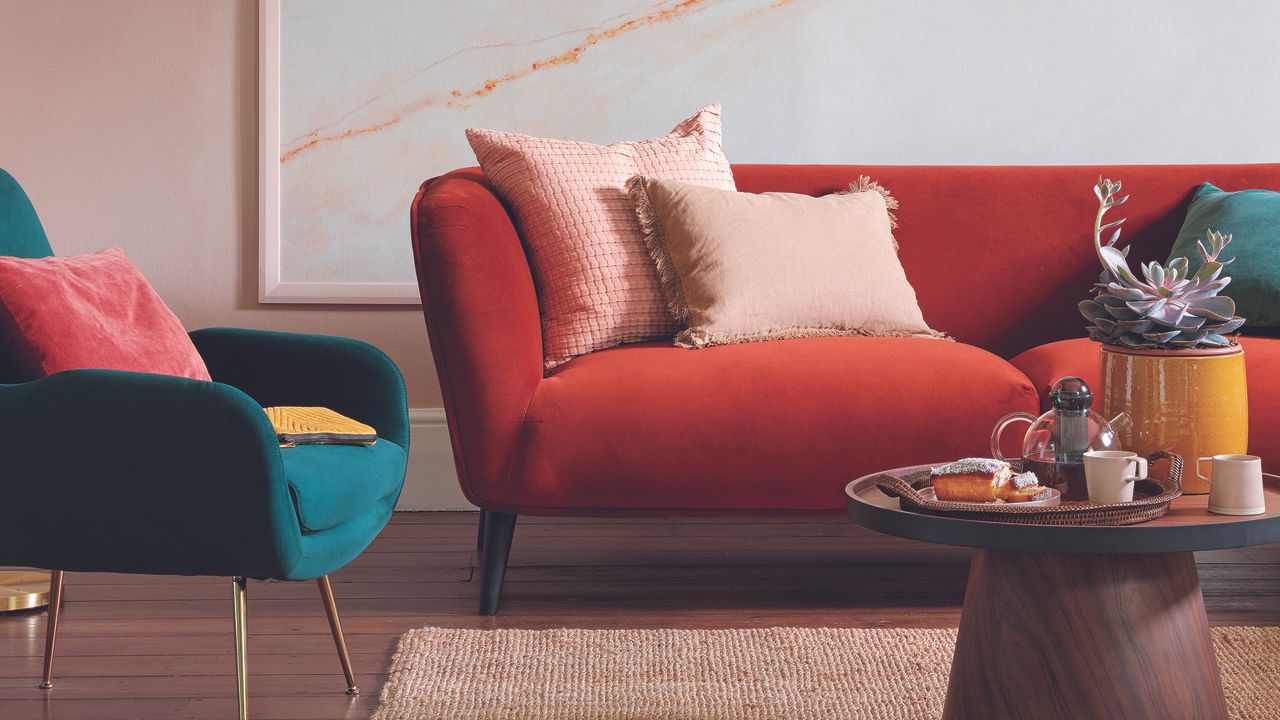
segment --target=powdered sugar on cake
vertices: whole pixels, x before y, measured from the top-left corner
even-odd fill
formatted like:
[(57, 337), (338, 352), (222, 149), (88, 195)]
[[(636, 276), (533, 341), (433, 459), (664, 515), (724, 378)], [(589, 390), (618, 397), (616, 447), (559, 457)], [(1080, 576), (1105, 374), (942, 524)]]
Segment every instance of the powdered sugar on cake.
[[(980, 473), (985, 474), (995, 474), (1010, 468), (1007, 462), (990, 458), (965, 458), (930, 470), (933, 476)], [(1034, 474), (1030, 474), (1033, 479)]]
[(1010, 479), (1010, 483), (1016, 488), (1021, 489), (1038, 485), (1038, 479), (1034, 472), (1029, 471), (1024, 473), (1014, 474)]

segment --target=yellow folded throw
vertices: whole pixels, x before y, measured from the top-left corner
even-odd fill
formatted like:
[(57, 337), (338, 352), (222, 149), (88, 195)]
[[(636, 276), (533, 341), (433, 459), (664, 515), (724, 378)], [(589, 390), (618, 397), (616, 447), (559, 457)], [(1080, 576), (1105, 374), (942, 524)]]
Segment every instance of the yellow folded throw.
[(281, 447), (290, 447), (300, 444), (330, 444), (373, 445), (377, 439), (375, 429), (324, 407), (310, 407), (278, 406), (264, 409), (274, 427)]

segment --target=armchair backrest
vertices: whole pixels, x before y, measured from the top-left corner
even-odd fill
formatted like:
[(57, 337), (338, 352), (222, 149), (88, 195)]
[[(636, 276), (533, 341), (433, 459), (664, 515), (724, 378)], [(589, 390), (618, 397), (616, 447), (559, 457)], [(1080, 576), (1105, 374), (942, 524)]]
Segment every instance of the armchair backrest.
[[(8, 172), (0, 168), (0, 256), (31, 258), (47, 257), (54, 255), (36, 211), (22, 187)], [(0, 384), (14, 382), (18, 374), (11, 369), (9, 360), (0, 352)]]
[(28, 258), (48, 257), (53, 254), (40, 220), (26, 193), (14, 178), (4, 170), (0, 168), (0, 255)]

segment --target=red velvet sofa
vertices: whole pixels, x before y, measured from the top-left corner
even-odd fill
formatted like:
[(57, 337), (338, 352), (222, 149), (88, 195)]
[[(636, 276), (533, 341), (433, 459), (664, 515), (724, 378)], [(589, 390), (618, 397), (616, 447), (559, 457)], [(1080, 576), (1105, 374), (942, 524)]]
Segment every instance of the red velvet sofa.
[[(1097, 206), (1091, 188), (1100, 174), (1123, 181), (1133, 198), (1125, 207), (1132, 259), (1164, 259), (1179, 229), (1192, 190), (1204, 180), (1229, 189), (1280, 188), (1280, 164), (1187, 166), (973, 167), (793, 165), (735, 165), (738, 190), (825, 194), (845, 187), (863, 173), (887, 186), (898, 199), (900, 257), (930, 326), (955, 336), (957, 343), (918, 339), (858, 337), (816, 338), (688, 350), (657, 342), (626, 345), (576, 358), (544, 377), (537, 293), (523, 247), (509, 213), (477, 167), (458, 170), (425, 182), (412, 205), (411, 226), (421, 296), (450, 429), (459, 482), (467, 498), (480, 507), (485, 569), (480, 611), (495, 612), (516, 515), (599, 516), (821, 515), (840, 512), (846, 482), (877, 469), (986, 453), (992, 424), (1008, 411), (1037, 411), (1050, 384), (1063, 374), (1081, 375), (1098, 389), (1098, 347), (1082, 338), (1085, 325), (1076, 308), (1100, 272), (1088, 231)], [(1280, 339), (1246, 337), (1253, 452), (1280, 461), (1280, 434), (1266, 432), (1280, 402)]]

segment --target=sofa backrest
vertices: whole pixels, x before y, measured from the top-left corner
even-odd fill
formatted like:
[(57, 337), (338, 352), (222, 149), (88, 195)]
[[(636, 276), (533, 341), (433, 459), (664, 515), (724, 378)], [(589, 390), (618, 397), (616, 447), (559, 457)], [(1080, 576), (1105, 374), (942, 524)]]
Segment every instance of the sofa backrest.
[(1206, 180), (1225, 190), (1260, 188), (1280, 190), (1280, 163), (1228, 165), (1039, 166), (912, 166), (734, 165), (737, 189), (748, 192), (775, 191), (821, 195), (842, 189), (864, 173), (885, 186), (899, 201), (897, 237), (901, 260), (930, 326), (1006, 357), (1046, 342), (1084, 336), (1086, 323), (1075, 308), (1087, 296), (1100, 271), (1090, 236), (1098, 201), (1091, 190), (1099, 175), (1122, 181), (1130, 200), (1107, 218), (1127, 217), (1122, 241), (1131, 244), (1130, 261), (1165, 260), (1181, 226), (1192, 191)]

